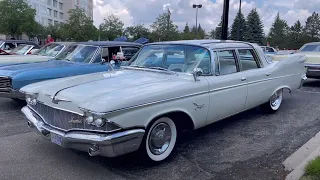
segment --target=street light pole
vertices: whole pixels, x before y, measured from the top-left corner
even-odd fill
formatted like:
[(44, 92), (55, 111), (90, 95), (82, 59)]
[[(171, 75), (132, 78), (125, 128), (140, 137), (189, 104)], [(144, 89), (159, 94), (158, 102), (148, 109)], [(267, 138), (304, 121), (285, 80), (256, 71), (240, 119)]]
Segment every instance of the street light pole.
[(223, 15), (222, 24), (222, 28), (221, 39), (223, 40), (227, 40), (228, 32), (228, 23), (229, 7), (229, 0), (224, 0)]
[(202, 5), (200, 4), (193, 4), (193, 8), (196, 8), (196, 26), (195, 39), (197, 39), (198, 29), (197, 17), (198, 15), (198, 8), (202, 8)]
[(240, 0), (239, 9), (239, 15), (238, 20), (239, 20), (238, 24), (237, 37), (238, 41), (240, 41), (240, 35), (241, 21), (241, 16), (240, 18), (241, 12), (241, 6), (242, 0)]

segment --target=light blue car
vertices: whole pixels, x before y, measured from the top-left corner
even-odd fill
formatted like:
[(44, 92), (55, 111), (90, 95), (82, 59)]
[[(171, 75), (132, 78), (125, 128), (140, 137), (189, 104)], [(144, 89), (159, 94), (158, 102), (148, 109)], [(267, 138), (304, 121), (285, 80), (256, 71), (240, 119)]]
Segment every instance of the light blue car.
[[(26, 85), (37, 82), (52, 79), (98, 72), (107, 71), (111, 68), (110, 62), (117, 62), (129, 60), (140, 48), (143, 44), (125, 42), (103, 41), (97, 42), (85, 42), (72, 44), (54, 59), (44, 62), (16, 64), (0, 67), (0, 97), (4, 97), (11, 98), (15, 100), (22, 100), (26, 97), (18, 90)], [(120, 66), (114, 66), (115, 69)]]

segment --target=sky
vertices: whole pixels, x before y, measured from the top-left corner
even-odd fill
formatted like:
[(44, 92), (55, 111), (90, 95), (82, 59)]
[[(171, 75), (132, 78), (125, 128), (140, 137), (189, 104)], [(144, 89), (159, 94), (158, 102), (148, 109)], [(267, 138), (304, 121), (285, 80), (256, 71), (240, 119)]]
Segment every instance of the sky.
[[(162, 12), (167, 12), (167, 8), (170, 8), (172, 21), (182, 30), (187, 22), (190, 26), (195, 25), (196, 19), (196, 11), (192, 8), (192, 4), (202, 4), (203, 6), (198, 12), (198, 22), (207, 32), (216, 27), (220, 21), (223, 10), (223, 0), (93, 0), (94, 7), (93, 12), (93, 17), (94, 23), (97, 27), (102, 22), (104, 17), (113, 14), (120, 18), (124, 22), (125, 27), (137, 24), (143, 24), (148, 28)], [(246, 16), (253, 8), (257, 8), (261, 19), (264, 25), (264, 31), (267, 35), (278, 12), (280, 13), (280, 18), (286, 20), (289, 25), (293, 25), (298, 19), (304, 24), (307, 18), (315, 11), (320, 11), (320, 0), (242, 0), (242, 6), (241, 11)], [(239, 0), (230, 0), (229, 13), (229, 27), (230, 27), (236, 14), (239, 10)]]

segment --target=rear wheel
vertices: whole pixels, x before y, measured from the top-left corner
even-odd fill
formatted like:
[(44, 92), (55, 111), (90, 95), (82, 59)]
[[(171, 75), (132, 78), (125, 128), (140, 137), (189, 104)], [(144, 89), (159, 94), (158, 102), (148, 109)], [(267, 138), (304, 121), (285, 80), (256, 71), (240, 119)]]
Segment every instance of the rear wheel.
[(140, 150), (145, 158), (149, 161), (154, 161), (156, 162), (161, 161), (165, 159), (170, 155), (173, 150), (174, 149), (177, 137), (177, 129), (175, 124), (173, 120), (168, 117), (161, 117), (152, 123), (152, 125), (147, 129), (145, 137), (142, 144), (141, 145)]
[(265, 112), (270, 113), (276, 112), (280, 107), (283, 99), (283, 89), (279, 89), (281, 90), (276, 91), (271, 97), (269, 100), (269, 101), (259, 107)]

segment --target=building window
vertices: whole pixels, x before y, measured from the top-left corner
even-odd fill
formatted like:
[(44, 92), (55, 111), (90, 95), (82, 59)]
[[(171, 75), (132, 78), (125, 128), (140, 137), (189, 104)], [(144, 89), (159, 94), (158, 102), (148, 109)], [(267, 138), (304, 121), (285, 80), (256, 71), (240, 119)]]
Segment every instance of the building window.
[(53, 7), (57, 8), (57, 6), (58, 2), (55, 0), (53, 0)]
[(76, 0), (74, 1), (75, 5), (78, 5), (78, 0)]
[(53, 24), (53, 20), (52, 19), (48, 19), (48, 25), (53, 25), (52, 22)]
[(63, 8), (63, 3), (59, 2), (59, 9), (62, 10)]
[(60, 12), (59, 15), (60, 19), (63, 19), (63, 13)]
[(58, 11), (54, 11), (54, 17), (57, 18), (58, 16)]
[(47, 5), (51, 6), (52, 2), (52, 0), (47, 0)]
[(39, 9), (39, 12), (42, 14), (48, 14), (47, 10), (46, 12), (46, 7), (41, 5)]
[(52, 16), (52, 9), (48, 8), (47, 11), (48, 9), (48, 15), (51, 16)]
[(54, 25), (58, 25), (60, 23), (58, 21), (54, 21)]

